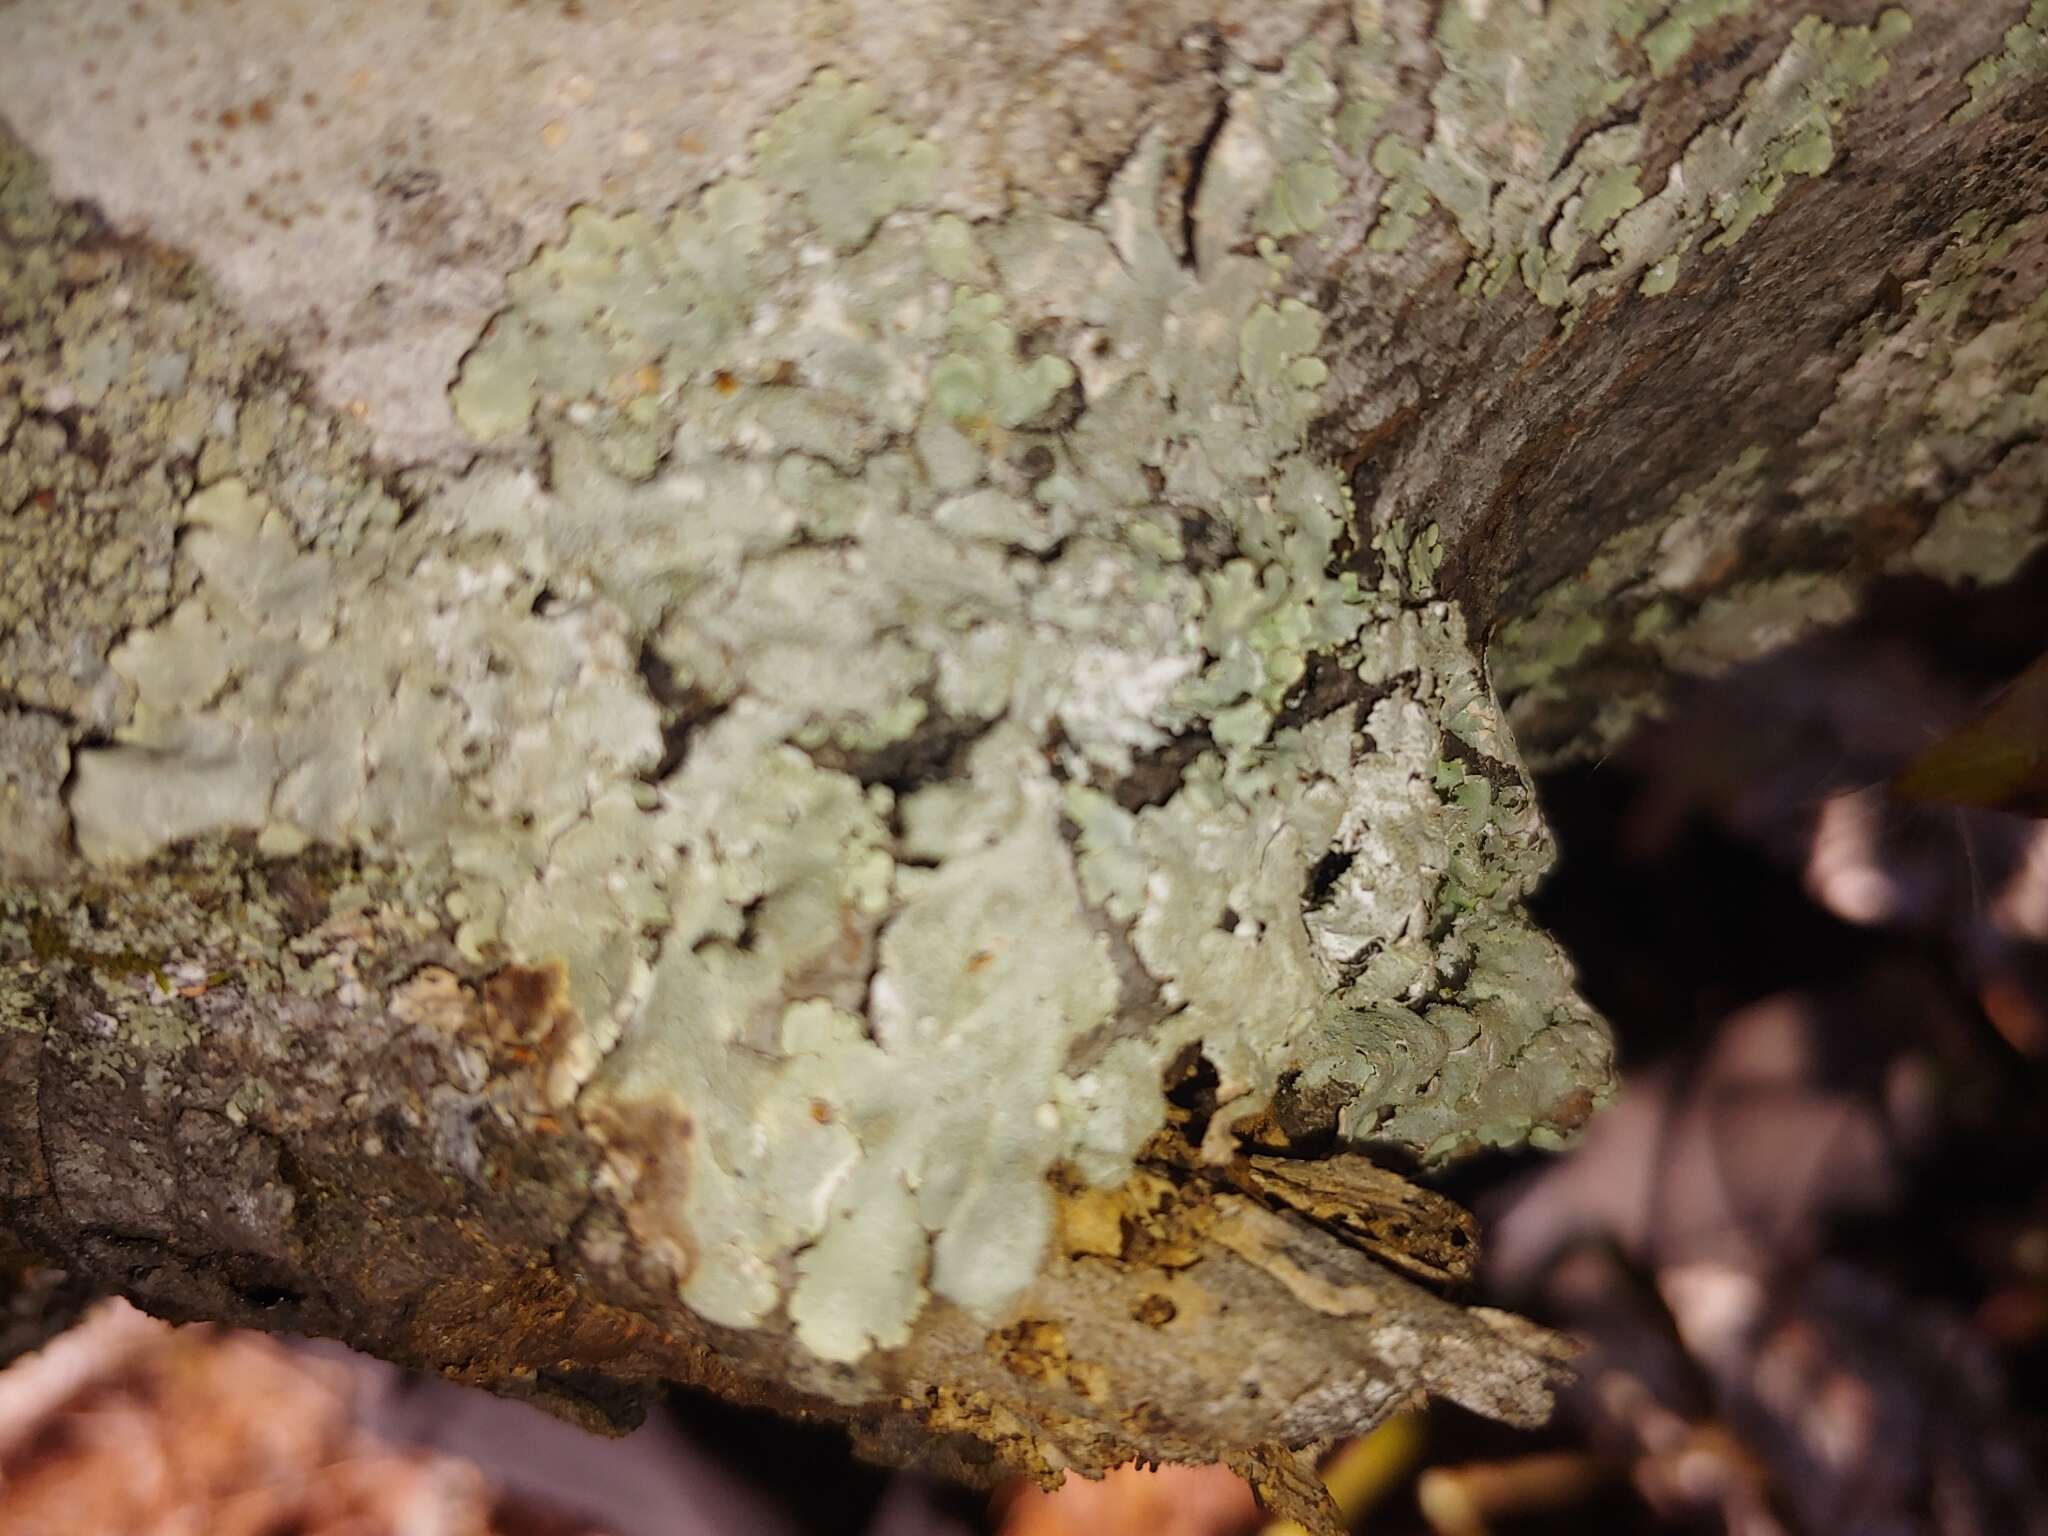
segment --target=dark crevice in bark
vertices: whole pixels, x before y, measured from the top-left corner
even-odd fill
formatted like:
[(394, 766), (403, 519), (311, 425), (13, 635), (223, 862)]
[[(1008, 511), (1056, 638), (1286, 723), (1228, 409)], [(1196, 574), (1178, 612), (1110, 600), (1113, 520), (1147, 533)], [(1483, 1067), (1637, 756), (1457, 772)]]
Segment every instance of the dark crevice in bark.
[(231, 1259), (225, 1269), (228, 1285), (245, 1304), (259, 1311), (274, 1312), (295, 1310), (304, 1303), (306, 1297), (286, 1284), (255, 1277), (242, 1278), (237, 1276), (238, 1265)]
[[(0, 712), (42, 718), (58, 724), (70, 732), (78, 731), (80, 724), (76, 717), (61, 710), (25, 699), (4, 688), (0, 688)], [(92, 733), (96, 738), (90, 744), (105, 745), (107, 739), (99, 733)], [(83, 737), (73, 737), (74, 741), (83, 740)]]
[(1881, 316), (1888, 317), (1899, 315), (1908, 305), (1904, 282), (1920, 275), (1916, 270), (1903, 278), (1897, 270), (1888, 270), (1881, 275), (1873, 286), (1868, 302), (1859, 309), (1845, 316), (1827, 345), (1829, 352), (1839, 352), (1853, 335)]
[(1274, 731), (1294, 729), (1354, 706), (1357, 711), (1354, 725), (1362, 730), (1371, 707), (1385, 695), (1385, 688), (1364, 682), (1350, 665), (1326, 651), (1309, 656), (1303, 676), (1283, 699), (1274, 722)]
[(1169, 1105), (1180, 1114), (1173, 1122), (1190, 1147), (1198, 1147), (1208, 1123), (1219, 1106), (1220, 1074), (1197, 1041), (1184, 1047), (1167, 1069), (1165, 1076), (1166, 1095)]
[(965, 776), (967, 754), (1003, 718), (975, 719), (951, 716), (924, 694), (929, 712), (910, 736), (877, 748), (853, 749), (830, 743), (805, 749), (819, 767), (845, 773), (868, 787), (887, 787), (899, 802), (927, 785)]
[(1439, 751), (1446, 760), (1457, 762), (1469, 775), (1482, 779), (1491, 785), (1497, 796), (1511, 792), (1520, 793), (1526, 789), (1526, 782), (1516, 769), (1485, 754), (1452, 732), (1444, 732), (1440, 739)]
[(293, 857), (276, 859), (263, 866), (263, 879), (269, 893), (277, 898), (273, 906), (283, 920), (285, 935), (295, 939), (313, 930), (329, 916), (332, 891), (357, 879), (364, 869), (360, 854), (353, 848), (321, 843), (312, 845)]
[[(1556, 162), (1558, 175), (1569, 168), (1590, 141), (1598, 135), (1619, 128), (1639, 124), (1641, 115), (1638, 106), (1619, 108), (1592, 122), (1583, 125), (1568, 143)], [(1553, 240), (1557, 225), (1572, 204), (1572, 199), (1560, 199), (1557, 206), (1538, 228), (1532, 243), (1532, 249), (1546, 252), (1554, 249)]]
[(1130, 770), (1119, 778), (1111, 788), (1111, 796), (1122, 809), (1135, 814), (1145, 809), (1163, 805), (1179, 791), (1186, 768), (1216, 744), (1207, 729), (1196, 728), (1183, 732), (1162, 745), (1136, 757)]
[(1190, 570), (1199, 573), (1220, 569), (1241, 554), (1235, 534), (1223, 519), (1209, 512), (1193, 508), (1175, 507), (1174, 511), (1178, 519), (1183, 548), (1182, 563)]
[[(725, 712), (730, 704), (696, 685), (678, 680), (673, 668), (651, 644), (643, 641), (638, 654), (636, 670), (662, 713), (662, 754), (655, 767), (645, 777), (651, 782), (663, 782), (681, 767), (696, 732)], [(537, 605), (550, 594), (545, 587), (536, 599)]]
[(1183, 262), (1191, 270), (1197, 270), (1197, 204), (1209, 157), (1229, 118), (1229, 92), (1219, 85), (1213, 113), (1202, 135), (1188, 151), (1188, 165), (1181, 202), (1180, 223)]
[[(1708, 125), (1727, 121), (1743, 102), (1752, 83), (1762, 78), (1782, 52), (1790, 27), (1768, 13), (1764, 17), (1734, 16), (1709, 24), (1694, 37), (1687, 68), (1651, 82), (1643, 94), (1638, 111), (1649, 130), (1641, 160), (1640, 184), (1648, 195), (1666, 186), (1673, 170), (1698, 132)], [(1718, 49), (1711, 42), (1715, 31), (1740, 33)], [(1744, 30), (1761, 25), (1762, 31)]]
[(1355, 861), (1355, 853), (1351, 850), (1339, 847), (1327, 850), (1311, 868), (1305, 888), (1305, 908), (1310, 911), (1318, 910), (1328, 899), (1339, 881)]
[(1327, 1080), (1305, 1085), (1298, 1071), (1283, 1076), (1260, 1126), (1251, 1128), (1247, 1140), (1261, 1151), (1289, 1156), (1318, 1157), (1336, 1149), (1338, 1121), (1345, 1107), (1357, 1096), (1356, 1086)]
[[(1118, 982), (1118, 1003), (1111, 1019), (1072, 1041), (1062, 1068), (1072, 1076), (1094, 1067), (1112, 1045), (1123, 1039), (1144, 1037), (1187, 1006), (1167, 1003), (1161, 982), (1146, 968), (1131, 938), (1136, 919), (1120, 920), (1082, 895), (1080, 905), (1089, 927), (1103, 939)], [(1058, 830), (1065, 843), (1078, 891), (1081, 885), (1078, 867), (1079, 826), (1063, 817)]]
[(402, 527), (412, 520), (427, 503), (440, 482), (440, 477), (434, 472), (418, 466), (386, 471), (375, 481), (400, 510), (394, 527)]

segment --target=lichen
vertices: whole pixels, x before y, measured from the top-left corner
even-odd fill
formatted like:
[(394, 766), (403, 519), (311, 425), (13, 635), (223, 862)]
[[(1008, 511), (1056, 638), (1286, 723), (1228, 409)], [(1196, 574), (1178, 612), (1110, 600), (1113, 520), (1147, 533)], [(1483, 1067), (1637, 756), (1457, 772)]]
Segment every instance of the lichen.
[(1966, 72), (1963, 83), (1969, 88), (1969, 99), (1950, 116), (1953, 123), (1965, 123), (1986, 113), (2004, 90), (2012, 84), (2048, 73), (2048, 0), (2031, 0), (2023, 18), (2005, 32), (2003, 49), (1978, 61)]
[(70, 826), (60, 794), (70, 768), (69, 734), (62, 721), (50, 716), (0, 707), (0, 878), (46, 878), (61, 872), (69, 861)]
[[(1435, 37), (1444, 72), (1431, 94), (1433, 132), (1425, 145), (1397, 150), (1383, 142), (1374, 161), (1397, 180), (1381, 197), (1402, 227), (1411, 227), (1417, 191), (1450, 215), (1473, 254), (1466, 284), (1481, 291), (1496, 292), (1514, 271), (1518, 252), (1536, 247), (1539, 235), (1583, 182), (1591, 164), (1634, 155), (1639, 134), (1605, 132), (1581, 154), (1574, 154), (1581, 124), (1596, 119), (1630, 88), (1617, 52), (1616, 7), (1604, 4), (1567, 4), (1548, 7), (1492, 6), (1455, 0), (1439, 14)], [(1398, 249), (1405, 241), (1397, 232), (1381, 231), (1378, 242), (1382, 249)]]
[[(1454, 608), (1434, 594), (1435, 530), (1360, 532), (1341, 473), (1306, 446), (1324, 399), (1323, 319), (1254, 243), (1313, 229), (1331, 204), (1338, 92), (1326, 53), (1309, 48), (1272, 79), (1244, 79), (1197, 201), (1193, 251), (1162, 211), (1167, 144), (1147, 137), (1088, 219), (1029, 208), (973, 225), (926, 201), (935, 148), (879, 114), (865, 86), (822, 74), (758, 138), (751, 161), (663, 220), (587, 207), (517, 274), (451, 392), (487, 456), (461, 479), (417, 486), (409, 513), (325, 542), (248, 475), (224, 474), (178, 498), (177, 601), (113, 649), (111, 743), (79, 751), (69, 804), (84, 856), (105, 866), (233, 832), (281, 854), (330, 845), (444, 877), (439, 896), (469, 957), (561, 962), (580, 1028), (554, 1084), (614, 1146), (610, 1175), (647, 1250), (675, 1255), (682, 1299), (715, 1323), (752, 1328), (785, 1312), (802, 1344), (830, 1361), (901, 1343), (932, 1296), (992, 1316), (1040, 1270), (1053, 1234), (1052, 1170), (1114, 1187), (1164, 1120), (1168, 1066), (1199, 1048), (1218, 1078), (1211, 1156), (1292, 1081), (1313, 1081), (1340, 1131), (1429, 1158), (1567, 1132), (1607, 1088), (1608, 1040), (1520, 903), (1550, 857), (1532, 795)], [(647, 1126), (666, 1126), (679, 1180), (647, 1175)]]
[[(884, 217), (901, 208), (924, 201), (942, 157), (937, 145), (917, 137), (876, 110), (875, 92), (866, 82), (849, 81), (836, 70), (821, 70), (805, 91), (756, 138), (755, 155), (762, 179), (794, 200), (817, 232), (843, 252), (865, 241)], [(821, 145), (832, 146), (829, 156), (818, 153)]]
[(1671, 73), (1690, 50), (1699, 33), (1722, 19), (1747, 14), (1755, 0), (1678, 0), (1666, 8), (1663, 16), (1640, 35), (1639, 44), (1651, 64), (1653, 75), (1661, 78)]
[(1992, 473), (1942, 503), (1930, 525), (1905, 557), (1912, 567), (1951, 584), (1970, 583), (1991, 587), (2011, 579), (2041, 548), (2048, 547), (2048, 511), (2036, 489), (2048, 475), (2048, 455), (2037, 445), (2028, 445), (2005, 458)]
[(1798, 487), (1803, 492), (1826, 491), (1812, 516), (1839, 523), (1880, 491), (1913, 496), (1935, 506), (1924, 533), (1887, 562), (1887, 567), (1988, 584), (2006, 580), (2048, 539), (2048, 511), (2030, 491), (2042, 457), (2038, 439), (2048, 428), (2048, 297), (2039, 293), (2004, 314), (1984, 301), (2048, 261), (2048, 216), (1998, 221), (1975, 211), (1958, 218), (1916, 295), (1910, 315), (1894, 332), (1868, 335), (1831, 408), (1808, 434), (1816, 465)]
[(1269, 189), (1253, 224), (1257, 232), (1277, 240), (1320, 229), (1344, 185), (1333, 156), (1333, 115), (1340, 97), (1330, 73), (1327, 49), (1306, 44), (1292, 55), (1282, 73), (1260, 83), (1253, 130), (1276, 162)]
[[(1650, 516), (1604, 541), (1585, 571), (1555, 584), (1499, 631), (1489, 655), (1490, 670), (1524, 736), (1552, 736), (1542, 721), (1585, 706), (1588, 667), (1652, 677), (1671, 669), (1712, 674), (1852, 612), (1861, 583), (1883, 573), (1914, 573), (1987, 585), (2007, 580), (2048, 541), (2048, 511), (2034, 492), (2045, 458), (2038, 439), (2048, 428), (2048, 299), (2039, 295), (2037, 274), (2048, 261), (2048, 216), (2002, 220), (1974, 210), (1956, 219), (1899, 313), (1875, 309), (1845, 339), (1852, 356), (1827, 407), (1796, 443), (1772, 456), (1755, 445)], [(1605, 692), (1592, 719), (1574, 718), (1566, 728), (1581, 751), (1609, 748), (1658, 706), (1648, 688)], [(1766, 503), (1765, 486), (1779, 483), (1791, 494)], [(1906, 534), (1886, 541), (1872, 532), (1897, 526)], [(2034, 296), (2011, 306), (2002, 296), (2015, 291)], [(1767, 573), (1760, 582), (1742, 577), (1754, 565)]]
[(1765, 578), (1718, 593), (1705, 602), (1678, 637), (1661, 637), (1684, 669), (1710, 674), (1779, 649), (1816, 630), (1840, 624), (1856, 611), (1856, 588), (1850, 580), (1836, 573), (1803, 571)]
[(183, 504), (198, 487), (234, 475), (277, 495), (298, 540), (321, 547), (348, 547), (369, 528), (397, 522), (399, 506), (366, 466), (364, 437), (350, 418), (309, 411), (272, 355), (248, 340), (187, 267), (141, 244), (108, 240), (87, 216), (56, 201), (41, 167), (0, 128), (0, 450), (0, 697), (97, 731), (111, 727), (121, 711), (118, 683), (104, 658), (122, 633), (157, 621), (178, 595), (171, 554)]
[[(1678, 494), (1667, 510), (1608, 538), (1594, 554), (1586, 570), (1549, 588), (1528, 611), (1503, 627), (1488, 654), (1494, 685), (1526, 709), (1563, 697), (1574, 669), (1615, 635), (1630, 635), (1684, 664), (1692, 648), (1694, 630), (1678, 613), (1694, 611), (1721, 573), (1732, 568), (1746, 534), (1758, 518), (1766, 454), (1753, 446), (1701, 486)], [(1634, 622), (1642, 614), (1656, 615), (1645, 625)]]
[(1373, 150), (1373, 165), (1386, 179), (1372, 247), (1399, 251), (1432, 205), (1449, 214), (1471, 252), (1466, 289), (1495, 294), (1517, 274), (1539, 300), (1575, 316), (1596, 298), (1635, 282), (1649, 295), (1670, 291), (1690, 250), (1732, 245), (1781, 198), (1790, 177), (1821, 175), (1833, 161), (1833, 128), (1852, 98), (1881, 78), (1888, 67), (1884, 55), (1912, 26), (1904, 10), (1886, 9), (1871, 26), (1845, 28), (1809, 16), (1796, 25), (1784, 50), (1729, 116), (1698, 131), (1654, 194), (1639, 184), (1646, 131), (1636, 118), (1600, 125), (1646, 82), (1631, 69), (1628, 46), (1639, 48), (1654, 78), (1670, 73), (1704, 26), (1748, 10), (1748, 0), (1692, 0), (1672, 7), (1635, 0), (1571, 0), (1543, 7), (1452, 0), (1439, 13), (1435, 37), (1444, 72), (1431, 93), (1432, 128), (1425, 144), (1389, 134)]
[(1768, 72), (1745, 90), (1742, 103), (1730, 118), (1705, 129), (1688, 144), (1662, 191), (1621, 216), (1601, 242), (1615, 258), (1602, 273), (1601, 288), (1619, 275), (1640, 273), (1644, 293), (1669, 292), (1685, 253), (1704, 237), (1704, 251), (1733, 245), (1779, 201), (1791, 176), (1821, 176), (1834, 162), (1834, 126), (1853, 97), (1882, 79), (1889, 66), (1884, 53), (1911, 30), (1911, 16), (1896, 8), (1884, 10), (1869, 27), (1839, 27), (1808, 16), (1796, 25), (1786, 48)]
[(1365, 155), (1371, 146), (1373, 132), (1398, 97), (1394, 82), (1394, 44), (1384, 25), (1383, 0), (1355, 0), (1352, 9), (1352, 41), (1337, 52), (1336, 66), (1340, 101), (1330, 130), (1340, 155), (1354, 160)]

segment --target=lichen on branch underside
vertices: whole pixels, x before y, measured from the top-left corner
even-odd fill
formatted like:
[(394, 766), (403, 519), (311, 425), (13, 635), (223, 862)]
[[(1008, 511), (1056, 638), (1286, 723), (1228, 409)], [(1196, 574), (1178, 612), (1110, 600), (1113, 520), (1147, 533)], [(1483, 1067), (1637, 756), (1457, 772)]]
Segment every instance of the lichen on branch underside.
[(564, 963), (575, 1025), (554, 1055), (550, 1092), (611, 1141), (608, 1173), (641, 1245), (671, 1259), (684, 1301), (714, 1324), (756, 1328), (785, 1313), (807, 1349), (835, 1361), (904, 1342), (932, 1296), (992, 1316), (1049, 1260), (1057, 1171), (1114, 1187), (1164, 1120), (1168, 1069), (1198, 1049), (1218, 1078), (1209, 1152), (1288, 1118), (1435, 1160), (1475, 1146), (1564, 1136), (1607, 1090), (1608, 1041), (1520, 900), (1550, 856), (1529, 790), (1453, 608), (1433, 595), (1433, 534), (1359, 529), (1340, 474), (1304, 446), (1325, 377), (1321, 316), (1287, 290), (1285, 258), (1236, 248), (1266, 227), (1314, 223), (1321, 182), (1274, 145), (1305, 110), (1326, 127), (1342, 103), (1313, 51), (1278, 79), (1245, 75), (1200, 190), (1195, 253), (1164, 223), (1166, 145), (1146, 140), (1088, 220), (1030, 210), (972, 225), (931, 205), (932, 148), (879, 114), (864, 87), (825, 72), (759, 136), (752, 163), (665, 218), (585, 209), (519, 273), (452, 389), (458, 416), (489, 449), (471, 473), (428, 489), (407, 517), (309, 539), (293, 506), (230, 475), (183, 504), (189, 594), (113, 651), (123, 706), (108, 743), (78, 751), (68, 802), (85, 857), (109, 867), (199, 836), (241, 831), (275, 857), (325, 843), (401, 861), (440, 890), (466, 955)]

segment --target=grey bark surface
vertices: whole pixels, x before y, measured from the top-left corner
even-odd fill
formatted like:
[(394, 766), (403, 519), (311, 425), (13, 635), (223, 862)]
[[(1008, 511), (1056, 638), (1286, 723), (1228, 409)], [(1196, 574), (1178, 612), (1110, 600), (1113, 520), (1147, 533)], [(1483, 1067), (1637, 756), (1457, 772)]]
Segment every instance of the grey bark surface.
[[(21, 40), (0, 66), (0, 914), (0, 1219), (24, 1293), (10, 1347), (87, 1295), (117, 1292), (160, 1314), (319, 1334), (616, 1429), (666, 1380), (844, 1421), (871, 1452), (976, 1478), (1098, 1471), (1131, 1458), (1232, 1461), (1279, 1507), (1316, 1521), (1328, 1511), (1300, 1453), (1433, 1394), (1514, 1423), (1540, 1422), (1563, 1364), (1559, 1340), (1406, 1279), (1311, 1220), (1250, 1200), (1177, 1111), (1117, 1185), (1054, 1167), (1051, 1234), (1033, 1277), (992, 1311), (933, 1293), (904, 1339), (845, 1360), (805, 1348), (787, 1311), (753, 1327), (714, 1323), (677, 1294), (700, 1254), (657, 1212), (680, 1198), (700, 1120), (586, 1088), (597, 1027), (580, 965), (467, 937), (435, 865), (371, 845), (204, 829), (129, 861), (87, 856), (122, 828), (73, 825), (82, 763), (106, 765), (134, 722), (110, 656), (205, 591), (181, 509), (229, 481), (299, 513), (298, 548), (323, 555), (432, 539), (434, 507), (491, 469), (567, 476), (561, 423), (479, 450), (449, 389), (515, 314), (506, 279), (559, 240), (572, 206), (665, 211), (712, 187), (817, 68), (868, 81), (893, 117), (953, 147), (929, 194), (966, 221), (1093, 217), (1119, 172), (1163, 144), (1159, 207), (1192, 271), (1281, 246), (1279, 291), (1319, 311), (1326, 380), (1307, 442), (1348, 480), (1350, 527), (1333, 560), (1369, 587), (1433, 534), (1443, 564), (1391, 602), (1388, 632), (1455, 603), (1531, 758), (1599, 750), (1650, 709), (1671, 673), (1727, 666), (1851, 608), (1863, 583), (1900, 570), (1988, 584), (2018, 567), (2048, 529), (2048, 138), (2042, 6), (1941, 5), (1494, 3), (1493, 32), (1458, 32), (1452, 4), (1014, 6), (998, 24), (934, 3), (886, 20), (822, 5), (654, 19), (634, 5), (427, 22), (346, 6), (317, 59), (284, 21), (229, 24), (224, 8), (123, 24), (99, 7), (15, 2), (0, 9)], [(1558, 244), (1597, 175), (1628, 162), (1645, 205), (1718, 163), (1719, 131), (1748, 158), (1695, 228), (1652, 262), (1618, 221), (1604, 243)], [(1489, 1062), (1519, 1136), (1564, 1140), (1608, 1091), (1602, 1055)], [(826, 744), (815, 762), (905, 797), (963, 768), (982, 737), (935, 709), (923, 731), (882, 749)], [(1275, 731), (1363, 726), (1385, 689), (1313, 655), (1273, 711)], [(1215, 740), (1198, 721), (1091, 781), (1137, 818), (1157, 812)], [(1154, 1029), (1170, 1009), (1106, 903), (1090, 917), (1120, 972), (1116, 1020), (1075, 1057)], [(1291, 1080), (1240, 1132), (1269, 1149), (1326, 1147), (1343, 1106)], [(723, 708), (641, 658), (668, 759), (699, 747)], [(1230, 207), (1245, 156), (1314, 167), (1292, 213)], [(1452, 743), (1453, 777), (1527, 797), (1521, 762)], [(848, 1005), (882, 938), (848, 927), (858, 962), (818, 960), (815, 993)], [(1188, 570), (1236, 553), (1189, 517)], [(1325, 125), (1286, 148), (1296, 78)], [(1439, 1158), (1485, 1139), (1463, 1131), (1397, 1143)], [(450, 56), (470, 75), (421, 104)], [(1488, 94), (1519, 49), (1533, 72)]]

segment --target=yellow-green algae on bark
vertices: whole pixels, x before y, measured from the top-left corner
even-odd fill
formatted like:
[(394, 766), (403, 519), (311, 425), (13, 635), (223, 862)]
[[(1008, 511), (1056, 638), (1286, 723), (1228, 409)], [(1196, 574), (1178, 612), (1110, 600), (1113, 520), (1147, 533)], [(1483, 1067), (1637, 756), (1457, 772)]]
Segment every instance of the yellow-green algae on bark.
[[(665, 217), (587, 209), (520, 274), (453, 385), (458, 416), (491, 450), (466, 477), (425, 486), (410, 516), (323, 541), (246, 475), (220, 474), (183, 499), (177, 599), (113, 650), (111, 743), (78, 751), (69, 805), (86, 858), (109, 867), (236, 828), (278, 854), (327, 843), (438, 871), (470, 955), (564, 960), (583, 1030), (557, 1061), (555, 1090), (593, 1124), (674, 1126), (687, 1177), (645, 1190), (628, 1136), (610, 1170), (641, 1243), (678, 1256), (684, 1301), (714, 1323), (761, 1327), (785, 1311), (808, 1349), (837, 1361), (903, 1341), (931, 1295), (991, 1313), (1045, 1261), (1056, 1163), (1114, 1185), (1163, 1118), (1168, 1066), (1198, 1046), (1219, 1078), (1211, 1151), (1283, 1091), (1334, 1105), (1342, 1132), (1437, 1158), (1474, 1146), (1561, 1137), (1608, 1091), (1608, 1040), (1520, 900), (1551, 856), (1530, 792), (1454, 609), (1435, 595), (1432, 532), (1355, 533), (1343, 477), (1304, 446), (1326, 376), (1320, 315), (1242, 244), (1321, 217), (1321, 147), (1344, 104), (1313, 51), (1279, 79), (1239, 76), (1240, 120), (1207, 169), (1193, 254), (1159, 218), (1165, 144), (1148, 138), (1088, 220), (1032, 209), (969, 225), (924, 201), (930, 147), (883, 118), (857, 84), (823, 73), (763, 133), (751, 163)], [(831, 174), (849, 142), (871, 165), (856, 189)], [(1338, 702), (1301, 710), (1313, 682)]]

